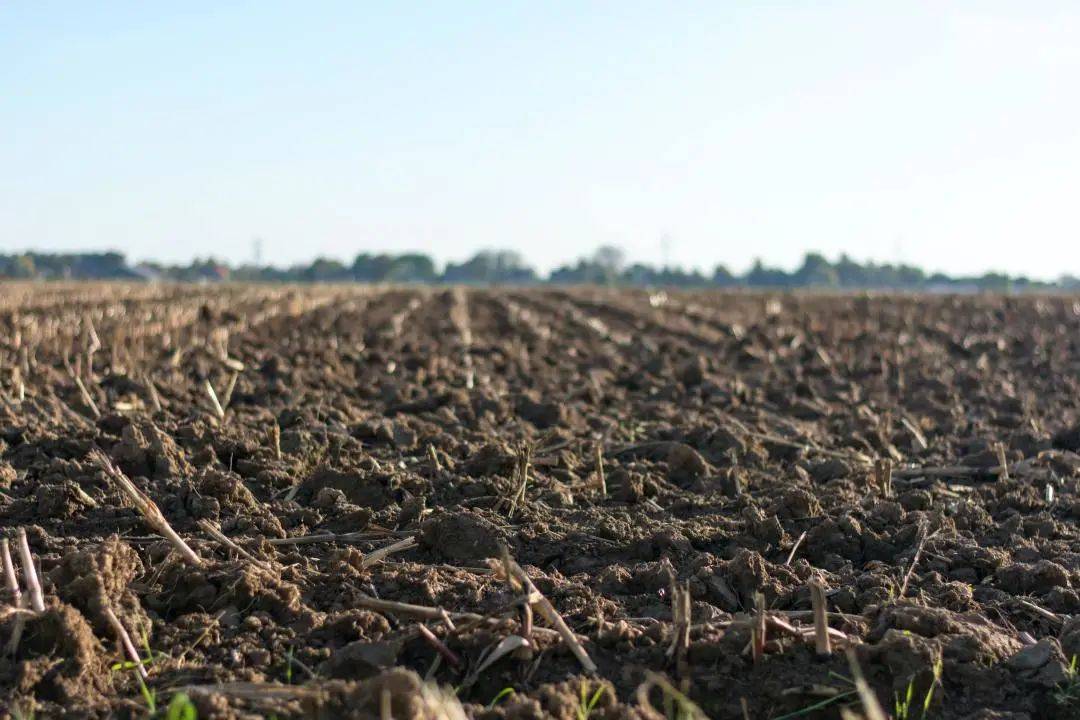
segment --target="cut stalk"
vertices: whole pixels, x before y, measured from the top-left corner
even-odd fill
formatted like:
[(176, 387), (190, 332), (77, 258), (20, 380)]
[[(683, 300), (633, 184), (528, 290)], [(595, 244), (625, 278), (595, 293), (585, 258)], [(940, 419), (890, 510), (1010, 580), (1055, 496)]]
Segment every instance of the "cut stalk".
[(367, 554), (361, 559), (361, 567), (366, 568), (379, 562), (392, 554), (410, 549), (416, 545), (416, 538), (411, 536)]
[(205, 531), (208, 535), (220, 544), (234, 551), (241, 557), (267, 572), (273, 572), (273, 568), (269, 563), (259, 559), (254, 556), (245, 549), (223, 534), (217, 526), (211, 521), (207, 519), (202, 519), (198, 521), (199, 527)]
[(755, 597), (756, 612), (752, 632), (751, 645), (753, 662), (756, 664), (760, 662), (764, 656), (764, 651), (766, 640), (766, 617), (764, 595), (756, 592)]
[(603, 455), (602, 444), (598, 442), (594, 447), (597, 483), (599, 487), (602, 496), (607, 497), (607, 491), (606, 480), (603, 465)]
[(102, 466), (110, 480), (115, 483), (143, 517), (147, 525), (171, 543), (188, 563), (201, 567), (204, 563), (170, 525), (152, 499), (136, 487), (133, 482), (100, 451), (95, 451), (92, 456)]
[(506, 565), (511, 577), (523, 585), (530, 604), (553, 625), (580, 663), (588, 673), (597, 673), (597, 667), (591, 659), (573, 632), (551, 603), (540, 592), (523, 569), (512, 559), (507, 556)]
[(785, 561), (784, 565), (790, 566), (798, 549), (807, 536), (807, 531), (803, 531), (793, 545)]
[(204, 386), (216, 416), (219, 420), (224, 421), (225, 415), (224, 410), (212, 385), (208, 379), (204, 381)]
[(154, 411), (160, 413), (162, 409), (160, 399), (156, 387), (151, 379), (148, 375), (144, 374), (143, 377), (143, 383)]
[(110, 607), (106, 606), (104, 610), (105, 615), (121, 643), (122, 646), (129, 659), (134, 665), (140, 676), (144, 681), (148, 679), (148, 674), (128, 633), (118, 618)]
[(72, 377), (80, 393), (82, 399), (84, 403), (90, 410), (95, 419), (99, 419), (101, 417), (101, 413), (92, 397), (83, 382), (77, 374), (73, 374)]
[(816, 653), (820, 656), (828, 656), (832, 653), (827, 618), (826, 598), (823, 586), (816, 580), (809, 583), (814, 616)]
[(232, 396), (240, 373), (234, 371), (234, 372), (230, 374), (229, 380), (221, 399), (221, 405), (223, 409), (227, 409), (230, 405)]
[(269, 427), (269, 438), (276, 460), (280, 461), (282, 458), (282, 454), (280, 441), (281, 437), (280, 427), (276, 421)]
[(21, 603), (21, 594), (11, 555), (9, 542), (7, 538), (3, 538), (0, 542), (0, 558), (2, 562), (6, 588), (10, 596), (11, 604), (16, 607), (19, 607)]
[(37, 612), (44, 612), (45, 606), (42, 591), (31, 551), (29, 546), (25, 529), (20, 528), (18, 533), (19, 553), (24, 575), (24, 579), (29, 594), (31, 608)]

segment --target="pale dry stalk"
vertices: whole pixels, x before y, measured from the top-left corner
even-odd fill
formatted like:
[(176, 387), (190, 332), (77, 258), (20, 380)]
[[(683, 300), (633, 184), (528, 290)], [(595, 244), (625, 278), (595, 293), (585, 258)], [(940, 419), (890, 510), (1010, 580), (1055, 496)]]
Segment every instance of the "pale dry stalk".
[(556, 630), (586, 671), (590, 673), (597, 673), (597, 667), (585, 650), (565, 621), (550, 602), (540, 592), (524, 570), (506, 553), (504, 559), (505, 569), (514, 580), (521, 583), (526, 592), (529, 602)]
[(6, 588), (10, 596), (11, 604), (17, 607), (21, 605), (21, 593), (14, 567), (14, 565), (10, 551), (10, 545), (7, 538), (3, 538), (0, 542), (0, 558), (2, 561)]
[(281, 443), (280, 444), (281, 436), (280, 426), (279, 426), (276, 421), (269, 427), (269, 438), (276, 460), (279, 461), (282, 459)]
[(410, 549), (416, 545), (416, 541), (415, 537), (410, 536), (389, 545), (366, 554), (361, 561), (361, 567), (366, 568), (379, 562), (392, 554)]
[(149, 527), (170, 542), (188, 563), (201, 567), (203, 562), (171, 526), (152, 499), (135, 486), (133, 482), (100, 451), (95, 451), (92, 456), (102, 466), (110, 480), (114, 482), (142, 516)]
[(226, 388), (221, 398), (221, 405), (223, 409), (228, 409), (231, 403), (231, 399), (239, 376), (238, 372), (234, 371), (230, 375)]
[(601, 496), (607, 497), (607, 490), (606, 479), (603, 464), (603, 453), (602, 444), (598, 442), (594, 447), (597, 483), (600, 490)]
[(129, 659), (134, 665), (141, 678), (145, 681), (149, 676), (128, 633), (118, 618), (110, 607), (105, 606), (104, 611), (105, 615), (121, 643), (122, 646)]
[(158, 393), (155, 385), (150, 377), (144, 373), (142, 377), (144, 387), (148, 395), (154, 411), (160, 413), (162, 409), (162, 407)]
[(816, 652), (820, 656), (827, 656), (831, 654), (831, 648), (829, 632), (827, 621), (827, 608), (824, 588), (819, 581), (813, 580), (809, 584), (814, 616)]
[(756, 612), (752, 629), (752, 636), (751, 643), (752, 657), (755, 664), (759, 663), (764, 656), (764, 652), (766, 641), (766, 617), (764, 595), (756, 592), (755, 597)]
[(259, 559), (254, 556), (245, 549), (223, 534), (218, 527), (211, 521), (207, 519), (200, 519), (197, 524), (212, 538), (220, 544), (225, 546), (237, 553), (240, 556), (266, 572), (273, 572), (273, 568), (269, 563)]
[(24, 575), (24, 579), (30, 599), (30, 607), (37, 612), (41, 612), (45, 610), (44, 598), (25, 530), (21, 527), (18, 533), (19, 553)]
[(208, 378), (204, 382), (204, 388), (211, 402), (212, 408), (215, 414), (220, 421), (224, 421), (225, 415), (224, 410), (212, 385)]
[(73, 374), (72, 377), (80, 393), (82, 399), (84, 403), (90, 410), (95, 419), (101, 418), (101, 413), (82, 380), (77, 374)]

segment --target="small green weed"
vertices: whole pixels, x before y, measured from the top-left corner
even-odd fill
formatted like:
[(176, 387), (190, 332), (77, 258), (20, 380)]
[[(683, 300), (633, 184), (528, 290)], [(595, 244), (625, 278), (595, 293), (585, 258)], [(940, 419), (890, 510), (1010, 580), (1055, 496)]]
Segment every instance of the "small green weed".
[(639, 686), (636, 692), (639, 705), (646, 710), (656, 714), (660, 714), (649, 700), (649, 693), (654, 688), (659, 688), (662, 694), (664, 709), (663, 716), (669, 720), (707, 720), (707, 716), (700, 707), (670, 683), (664, 676), (649, 672), (646, 677), (646, 681)]
[[(914, 705), (914, 677), (908, 684), (903, 698), (898, 695), (894, 696), (894, 720), (912, 720)], [(925, 719), (933, 699), (935, 689), (940, 682), (943, 666), (940, 656), (935, 662), (933, 668), (933, 680), (922, 701), (920, 719)]]
[(580, 691), (580, 700), (579, 705), (576, 709), (577, 720), (588, 720), (605, 690), (605, 686), (599, 684), (590, 697), (588, 691), (588, 682), (582, 682), (579, 687)]
[[(155, 660), (155, 654), (150, 645), (148, 636), (144, 631), (140, 636), (145, 657), (140, 657), (138, 661), (128, 660), (114, 663), (109, 667), (113, 672), (122, 671), (133, 671), (139, 686), (139, 691), (151, 716), (156, 715), (158, 710), (156, 691), (147, 685), (140, 670), (153, 664)], [(157, 654), (157, 657), (168, 657), (164, 654)]]
[(1051, 695), (1051, 702), (1063, 713), (1060, 717), (1074, 720), (1080, 719), (1080, 668), (1078, 668), (1078, 658), (1074, 654), (1066, 671), (1066, 679), (1057, 685)]
[(180, 692), (173, 695), (167, 708), (165, 714), (165, 720), (197, 720), (197, 710), (188, 696), (184, 693)]
[(17, 703), (13, 704), (11, 711), (13, 720), (34, 720), (35, 716), (34, 699), (28, 699), (25, 707)]
[(851, 696), (858, 695), (856, 690), (841, 692), (833, 696), (786, 714), (773, 718), (773, 720), (787, 720), (808, 715)]
[(914, 692), (914, 681), (913, 679), (908, 682), (904, 698), (896, 694), (894, 698), (894, 715), (897, 720), (910, 720), (910, 710)]
[(487, 707), (491, 709), (502, 700), (511, 695), (515, 694), (515, 690), (511, 687), (506, 687), (501, 690), (490, 702)]
[(151, 715), (157, 714), (157, 700), (156, 691), (148, 686), (140, 674), (136, 673), (136, 677), (138, 681), (140, 692), (147, 707)]

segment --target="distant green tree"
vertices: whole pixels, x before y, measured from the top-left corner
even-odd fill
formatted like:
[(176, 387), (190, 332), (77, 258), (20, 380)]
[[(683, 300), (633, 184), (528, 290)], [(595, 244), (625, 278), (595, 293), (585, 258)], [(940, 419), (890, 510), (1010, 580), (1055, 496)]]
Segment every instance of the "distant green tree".
[(309, 282), (331, 282), (351, 279), (351, 274), (340, 261), (327, 258), (317, 258), (302, 271), (302, 279)]
[(491, 283), (531, 283), (537, 280), (535, 271), (526, 264), (522, 256), (516, 251), (498, 250), (500, 251), (481, 251), (465, 262), (448, 264), (442, 275), (442, 281), (449, 283), (476, 284)]
[(805, 257), (802, 265), (795, 273), (792, 279), (794, 285), (812, 287), (834, 287), (839, 285), (839, 277), (837, 272), (823, 255), (816, 253), (808, 253)]
[(752, 287), (766, 287), (781, 288), (791, 286), (791, 276), (783, 270), (774, 268), (769, 268), (765, 266), (761, 259), (757, 259), (752, 267), (744, 277), (742, 282)]

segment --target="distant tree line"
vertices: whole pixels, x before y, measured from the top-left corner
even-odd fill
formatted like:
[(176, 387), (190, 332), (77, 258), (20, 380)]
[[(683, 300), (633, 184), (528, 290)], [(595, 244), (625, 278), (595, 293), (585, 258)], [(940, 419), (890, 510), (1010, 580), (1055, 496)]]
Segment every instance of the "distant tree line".
[(807, 253), (800, 267), (791, 272), (757, 261), (745, 274), (735, 274), (720, 264), (710, 274), (674, 267), (658, 267), (641, 263), (627, 264), (622, 250), (606, 245), (576, 262), (560, 266), (543, 278), (518, 252), (505, 250), (482, 251), (462, 262), (450, 262), (441, 271), (431, 257), (421, 253), (360, 253), (350, 265), (328, 257), (287, 268), (247, 265), (232, 267), (212, 259), (195, 260), (187, 265), (144, 263), (131, 266), (119, 252), (54, 254), (36, 253), (0, 255), (0, 279), (129, 279), (200, 282), (331, 282), (465, 284), (588, 284), (693, 288), (722, 287), (930, 290), (941, 291), (1012, 291), (1050, 289), (1080, 290), (1080, 278), (1067, 275), (1052, 283), (999, 273), (959, 278), (903, 264), (858, 263), (844, 254), (834, 263), (817, 253)]

